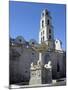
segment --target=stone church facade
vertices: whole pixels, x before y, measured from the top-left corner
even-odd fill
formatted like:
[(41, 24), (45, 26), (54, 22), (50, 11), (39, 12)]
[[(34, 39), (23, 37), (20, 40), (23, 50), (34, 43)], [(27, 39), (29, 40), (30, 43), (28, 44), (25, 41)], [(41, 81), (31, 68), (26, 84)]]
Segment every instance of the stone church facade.
[(10, 83), (16, 83), (23, 82), (27, 82), (25, 81), (29, 82), (30, 76), (30, 68), (31, 62), (37, 63), (36, 62), (37, 59), (38, 61), (38, 53), (32, 49), (32, 44), (33, 46), (32, 41), (31, 39), (30, 42), (30, 43), (25, 41), (24, 43), (23, 37), (19, 36), (17, 37), (18, 39), (17, 40), (15, 39), (13, 40), (12, 38), (10, 41), (10, 66), (9, 64), (10, 68)]
[[(66, 76), (66, 53), (62, 48), (62, 43), (61, 41), (56, 39), (55, 41), (54, 36), (54, 29), (52, 23), (52, 18), (50, 12), (46, 9), (47, 10), (43, 10), (41, 14), (40, 24), (39, 37), (39, 43), (38, 43), (33, 39), (32, 39), (28, 42), (21, 36), (19, 36), (15, 39), (10, 38), (10, 66), (9, 64), (10, 68), (10, 84), (18, 83), (27, 84), (40, 84), (38, 83), (45, 84), (49, 83), (53, 80), (56, 80), (61, 78), (65, 78)], [(44, 43), (48, 46), (48, 50), (43, 52), (42, 51), (42, 55), (33, 48), (34, 46), (35, 48), (42, 44), (43, 43)], [(32, 81), (36, 80), (35, 81), (35, 82)], [(48, 66), (49, 64), (49, 68)]]

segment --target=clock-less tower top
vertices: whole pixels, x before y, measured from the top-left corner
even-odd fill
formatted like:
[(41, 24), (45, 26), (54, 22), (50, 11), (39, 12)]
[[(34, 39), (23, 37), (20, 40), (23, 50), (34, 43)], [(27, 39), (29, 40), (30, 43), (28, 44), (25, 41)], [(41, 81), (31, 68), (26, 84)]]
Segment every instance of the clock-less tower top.
[(40, 43), (45, 42), (47, 45), (48, 43), (48, 41), (54, 41), (54, 33), (52, 23), (52, 17), (50, 16), (50, 12), (46, 9), (47, 10), (43, 10), (43, 12), (41, 14), (40, 25), (39, 38), (39, 44), (42, 44)]

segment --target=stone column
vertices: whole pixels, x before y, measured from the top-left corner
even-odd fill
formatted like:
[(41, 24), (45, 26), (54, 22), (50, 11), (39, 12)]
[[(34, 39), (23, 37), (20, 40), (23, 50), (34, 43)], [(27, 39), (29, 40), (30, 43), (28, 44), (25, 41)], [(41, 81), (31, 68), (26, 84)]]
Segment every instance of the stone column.
[(42, 66), (43, 64), (42, 52), (39, 52), (39, 60), (41, 64)]
[(42, 58), (42, 54), (43, 53), (39, 52), (39, 59), (41, 62)]

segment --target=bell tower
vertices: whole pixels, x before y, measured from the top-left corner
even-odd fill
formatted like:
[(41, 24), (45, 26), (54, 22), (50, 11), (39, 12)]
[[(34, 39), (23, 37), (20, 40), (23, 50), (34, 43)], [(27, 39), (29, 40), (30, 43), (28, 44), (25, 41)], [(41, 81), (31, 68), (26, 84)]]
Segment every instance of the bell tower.
[(50, 47), (53, 48), (54, 44), (53, 46), (54, 37), (54, 33), (52, 23), (52, 17), (50, 16), (50, 12), (46, 9), (47, 10), (43, 10), (41, 14), (40, 25), (39, 38), (39, 43), (40, 45), (43, 41), (44, 42), (48, 45), (49, 40), (51, 44), (50, 43)]

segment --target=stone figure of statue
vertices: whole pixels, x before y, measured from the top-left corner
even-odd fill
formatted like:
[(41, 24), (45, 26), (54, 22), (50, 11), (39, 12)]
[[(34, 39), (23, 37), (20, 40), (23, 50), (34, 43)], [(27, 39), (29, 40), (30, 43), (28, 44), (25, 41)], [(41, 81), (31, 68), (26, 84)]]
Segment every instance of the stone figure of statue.
[(46, 64), (43, 66), (47, 69), (51, 69), (52, 68), (51, 61), (49, 61), (48, 64)]
[(33, 67), (33, 61), (31, 64), (31, 67)]
[(51, 61), (48, 62), (48, 67), (51, 68), (52, 68)]
[(39, 59), (37, 62), (38, 67), (39, 66), (41, 65), (41, 61)]

